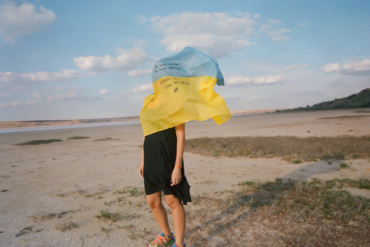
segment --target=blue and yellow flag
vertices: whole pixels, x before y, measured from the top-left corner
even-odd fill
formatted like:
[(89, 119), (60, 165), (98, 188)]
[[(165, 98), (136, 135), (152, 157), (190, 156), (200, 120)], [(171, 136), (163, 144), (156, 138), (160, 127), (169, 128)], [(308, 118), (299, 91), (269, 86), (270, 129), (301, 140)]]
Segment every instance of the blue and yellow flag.
[(145, 136), (193, 120), (203, 121), (212, 118), (218, 125), (228, 120), (231, 116), (230, 112), (223, 98), (214, 91), (214, 85), (224, 85), (224, 80), (216, 59), (208, 52), (198, 48), (188, 47), (178, 53), (167, 56), (158, 60), (153, 70), (152, 82), (154, 93), (145, 97), (143, 107), (140, 114), (140, 119)]

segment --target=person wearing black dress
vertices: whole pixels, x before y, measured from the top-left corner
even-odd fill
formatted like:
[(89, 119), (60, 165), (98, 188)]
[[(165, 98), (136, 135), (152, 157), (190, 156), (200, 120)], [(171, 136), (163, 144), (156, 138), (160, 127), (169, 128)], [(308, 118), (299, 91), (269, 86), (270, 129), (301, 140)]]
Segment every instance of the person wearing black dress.
[[(139, 169), (139, 173), (144, 179), (144, 185), (146, 194), (147, 202), (162, 232), (158, 237), (149, 244), (149, 247), (155, 247), (173, 244), (171, 246), (180, 247), (184, 246), (184, 239), (186, 220), (184, 205), (191, 201), (190, 192), (190, 187), (184, 173), (184, 163), (183, 158), (185, 139), (185, 124), (181, 124), (174, 127), (163, 130), (144, 136), (141, 163)], [(166, 211), (162, 203), (161, 196), (163, 190), (165, 196), (166, 202), (171, 209), (174, 222), (174, 227), (176, 236), (176, 240), (170, 230)]]

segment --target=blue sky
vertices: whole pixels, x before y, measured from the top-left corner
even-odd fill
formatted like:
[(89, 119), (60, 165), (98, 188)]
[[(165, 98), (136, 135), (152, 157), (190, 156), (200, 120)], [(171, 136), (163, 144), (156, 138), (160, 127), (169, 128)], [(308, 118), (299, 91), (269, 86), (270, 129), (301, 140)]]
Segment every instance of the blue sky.
[(278, 108), (303, 106), (350, 95), (370, 86), (370, 1), (315, 0), (299, 1), (282, 0), (278, 1), (251, 0), (237, 1), (222, 0), (202, 1), (126, 1), (114, 0), (98, 1), (94, 0), (64, 1), (41, 0), (37, 1), (0, 1), (0, 121), (47, 119), (72, 119), (135, 116), (139, 115), (144, 97), (151, 92), (151, 69), (158, 58), (181, 50), (187, 46), (201, 47), (209, 51), (217, 58), (225, 79), (225, 87), (214, 87), (223, 97), (231, 110)]

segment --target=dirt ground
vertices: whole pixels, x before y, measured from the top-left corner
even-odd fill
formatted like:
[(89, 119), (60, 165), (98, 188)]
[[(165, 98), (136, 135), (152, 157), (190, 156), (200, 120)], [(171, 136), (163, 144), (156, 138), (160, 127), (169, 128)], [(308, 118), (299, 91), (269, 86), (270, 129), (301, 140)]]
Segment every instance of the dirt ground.
[[(139, 124), (81, 128), (7, 133), (0, 134), (0, 246), (144, 246), (160, 232), (146, 202), (143, 187), (143, 181), (138, 172), (141, 154), (142, 130)], [(351, 167), (347, 169), (339, 169), (340, 160), (330, 163), (323, 161), (295, 164), (277, 158), (265, 159), (208, 157), (186, 152), (184, 156), (186, 175), (190, 185), (192, 198), (207, 196), (217, 197), (219, 191), (238, 190), (237, 183), (245, 181), (272, 181), (276, 178), (308, 180), (314, 177), (325, 180), (335, 178), (370, 178), (370, 160), (345, 160)], [(350, 110), (327, 111), (284, 113), (275, 113), (233, 116), (228, 122), (218, 126), (211, 120), (203, 122), (191, 122), (186, 124), (186, 138), (204, 137), (251, 136), (295, 136), (299, 137), (320, 136), (341, 136), (345, 135), (362, 136), (370, 134), (370, 117), (357, 117), (363, 115)], [(225, 222), (235, 222), (231, 224), (225, 224), (215, 234), (200, 230), (202, 225), (211, 219), (206, 217), (197, 221), (193, 216), (207, 204), (189, 203), (186, 208), (189, 215), (187, 225), (187, 246), (217, 246), (223, 236), (224, 228), (236, 227), (240, 222), (247, 222), (248, 214), (236, 210), (233, 214), (224, 213)], [(266, 230), (262, 225), (253, 225), (249, 218), (248, 234), (262, 238), (268, 238)], [(55, 138), (64, 140), (56, 143), (28, 146), (17, 146), (13, 144), (34, 140)], [(370, 198), (370, 191), (358, 189), (347, 189), (352, 193)], [(102, 212), (119, 213), (118, 218), (106, 219), (97, 217)], [(67, 139), (73, 136), (87, 136), (87, 139)], [(245, 246), (265, 246), (252, 241)], [(213, 240), (203, 245), (199, 245), (203, 239)], [(285, 246), (277, 241), (277, 246)]]

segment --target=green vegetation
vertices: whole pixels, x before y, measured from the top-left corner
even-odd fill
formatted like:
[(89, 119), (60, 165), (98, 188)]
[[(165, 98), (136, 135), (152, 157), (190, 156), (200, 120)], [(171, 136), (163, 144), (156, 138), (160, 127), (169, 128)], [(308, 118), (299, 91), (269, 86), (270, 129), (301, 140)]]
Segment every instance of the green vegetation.
[(302, 161), (298, 159), (296, 160), (292, 160), (291, 162), (295, 164), (303, 163), (302, 162)]
[(349, 168), (350, 166), (349, 165), (345, 163), (341, 163), (340, 166), (340, 168), (343, 168), (341, 169), (345, 168)]
[(102, 210), (100, 210), (100, 215), (95, 216), (96, 218), (105, 220), (109, 220), (113, 222), (115, 222), (119, 220), (120, 218), (120, 214), (118, 213), (110, 213), (106, 211)]
[(113, 193), (116, 194), (126, 194), (126, 192), (130, 196), (136, 197), (144, 194), (144, 191), (140, 189), (140, 190), (137, 188), (126, 187), (126, 188), (121, 189), (123, 190), (118, 190)]
[(112, 231), (112, 229), (104, 228), (106, 227), (101, 227), (101, 230), (105, 233), (110, 233), (108, 232)]
[(282, 110), (277, 110), (276, 112), (300, 111), (322, 110), (337, 109), (355, 108), (370, 107), (370, 88), (367, 88), (356, 94), (351, 95), (347, 97), (333, 100), (334, 101), (329, 101), (316, 104), (311, 106), (307, 105), (306, 107), (300, 107), (292, 109)]
[(204, 137), (186, 140), (185, 151), (208, 156), (239, 157), (262, 158), (269, 158), (278, 157), (296, 164), (303, 162), (314, 162), (320, 159), (332, 161), (331, 159), (338, 160), (342, 160), (346, 158), (366, 158), (370, 157), (370, 136), (359, 137), (351, 136), (325, 137), (314, 137), (302, 138), (289, 136), (271, 137), (222, 137), (210, 138)]
[(246, 182), (241, 182), (237, 185), (242, 186), (246, 185), (251, 186), (255, 185), (255, 182), (251, 181), (244, 181)]
[(350, 179), (334, 179), (334, 180), (338, 185), (339, 188), (346, 187), (356, 188), (361, 189), (365, 189), (370, 190), (370, 180), (368, 179), (360, 179), (356, 180)]
[(46, 144), (54, 142), (60, 142), (63, 140), (59, 139), (49, 139), (45, 140), (35, 140), (21, 143), (15, 144), (19, 146), (34, 145)]
[(74, 136), (72, 137), (67, 138), (69, 139), (87, 139), (90, 137), (84, 136)]

